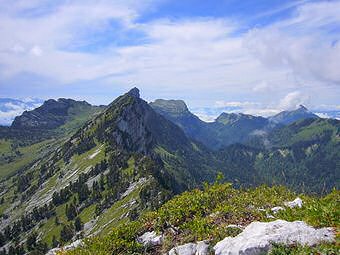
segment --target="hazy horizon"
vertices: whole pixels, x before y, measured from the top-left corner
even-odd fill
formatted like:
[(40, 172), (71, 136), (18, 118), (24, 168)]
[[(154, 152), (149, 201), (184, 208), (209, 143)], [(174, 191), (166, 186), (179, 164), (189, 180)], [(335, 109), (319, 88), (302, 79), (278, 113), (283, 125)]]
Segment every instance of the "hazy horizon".
[[(305, 105), (300, 104), (288, 109), (270, 109), (264, 105), (251, 103), (240, 104), (239, 102), (219, 103), (206, 107), (191, 107), (188, 103), (181, 99), (177, 98), (169, 98), (165, 100), (180, 100), (184, 101), (190, 111), (202, 120), (206, 122), (210, 122), (215, 121), (216, 118), (223, 113), (239, 113), (248, 114), (256, 116), (269, 117), (273, 116), (283, 111), (295, 110)], [(0, 125), (10, 125), (16, 116), (21, 115), (26, 110), (32, 110), (42, 105), (47, 100), (52, 99), (57, 100), (61, 98), (44, 98), (46, 99), (26, 97), (28, 98), (0, 98)], [(322, 118), (331, 118), (340, 119), (340, 109), (334, 109), (332, 110), (320, 107), (319, 109), (307, 108), (307, 109)], [(161, 98), (157, 98), (147, 102), (149, 103)], [(107, 105), (112, 102), (102, 104), (96, 104), (99, 105)], [(264, 108), (268, 111), (263, 112)], [(64, 99), (68, 97), (60, 97)], [(84, 100), (80, 99), (78, 100), (82, 101)]]

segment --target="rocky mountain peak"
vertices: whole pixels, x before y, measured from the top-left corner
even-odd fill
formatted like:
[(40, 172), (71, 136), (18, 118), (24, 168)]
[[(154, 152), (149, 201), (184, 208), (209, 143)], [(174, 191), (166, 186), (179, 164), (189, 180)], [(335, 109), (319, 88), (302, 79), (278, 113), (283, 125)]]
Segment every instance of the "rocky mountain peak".
[(296, 121), (311, 118), (319, 118), (317, 115), (311, 112), (303, 105), (299, 105), (299, 106), (296, 110), (288, 111), (283, 111), (269, 118), (270, 121), (274, 123), (285, 124), (283, 125), (288, 125)]
[(304, 105), (300, 104), (298, 109), (306, 111), (308, 111), (308, 110)]
[(135, 98), (140, 98), (140, 92), (138, 88), (136, 87), (132, 88), (129, 92), (126, 93), (129, 95)]
[(101, 121), (100, 125), (102, 129), (98, 130), (99, 136), (104, 138), (104, 141), (109, 141), (116, 144), (119, 148), (123, 148), (124, 150), (147, 154), (151, 153), (155, 145), (163, 145), (169, 148), (177, 148), (178, 146), (172, 139), (180, 137), (181, 143), (188, 144), (188, 140), (182, 130), (173, 123), (155, 112), (151, 106), (139, 96), (139, 91), (137, 88), (133, 88), (132, 90), (114, 100), (106, 110), (106, 111), (97, 118)]

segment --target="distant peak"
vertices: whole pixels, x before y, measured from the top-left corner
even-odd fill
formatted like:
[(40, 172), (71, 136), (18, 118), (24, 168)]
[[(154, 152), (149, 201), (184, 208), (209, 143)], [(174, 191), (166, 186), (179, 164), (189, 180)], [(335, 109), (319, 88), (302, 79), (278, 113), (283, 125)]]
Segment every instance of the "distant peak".
[(229, 113), (223, 112), (217, 117), (216, 122), (217, 122), (225, 124), (232, 123), (240, 119), (241, 117), (241, 115), (237, 113)]
[(308, 110), (304, 105), (300, 104), (298, 109), (299, 109), (303, 110), (308, 111)]
[(46, 103), (54, 103), (58, 102), (54, 99), (48, 99), (44, 101), (44, 105)]
[(153, 108), (162, 109), (169, 113), (175, 114), (184, 113), (188, 113), (189, 111), (187, 106), (183, 100), (170, 100), (160, 99), (156, 99), (155, 101), (150, 103), (150, 104)]
[(135, 98), (140, 98), (140, 92), (138, 88), (135, 87), (131, 89), (127, 94)]

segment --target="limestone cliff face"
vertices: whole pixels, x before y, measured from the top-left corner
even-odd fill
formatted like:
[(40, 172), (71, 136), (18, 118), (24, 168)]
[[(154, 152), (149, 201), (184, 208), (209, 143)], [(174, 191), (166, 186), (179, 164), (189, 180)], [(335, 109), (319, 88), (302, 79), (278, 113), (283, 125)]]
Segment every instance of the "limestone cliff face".
[(147, 125), (147, 120), (149, 117), (150, 113), (141, 102), (137, 101), (132, 104), (124, 108), (121, 113), (116, 120), (116, 127), (112, 133), (112, 137), (119, 146), (123, 147), (127, 150), (131, 150), (137, 152), (148, 153), (153, 143), (151, 133)]
[(91, 123), (89, 127), (83, 130), (94, 130), (99, 140), (103, 142), (107, 142), (129, 152), (137, 152), (145, 154), (151, 154), (156, 145), (164, 146), (171, 150), (177, 150), (183, 147), (190, 145), (190, 141), (179, 127), (156, 112), (146, 102), (140, 98), (138, 89), (134, 88), (127, 93), (113, 101), (106, 110)]

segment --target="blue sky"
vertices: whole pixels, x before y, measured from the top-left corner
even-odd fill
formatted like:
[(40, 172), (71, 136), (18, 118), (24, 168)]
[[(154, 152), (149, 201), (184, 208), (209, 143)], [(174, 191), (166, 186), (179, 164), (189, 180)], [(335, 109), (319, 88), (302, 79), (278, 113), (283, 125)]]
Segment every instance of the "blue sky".
[(234, 107), (250, 114), (270, 115), (282, 110), (295, 108), (298, 104), (304, 104), (313, 109), (327, 109), (340, 110), (340, 1), (226, 0), (203, 1), (199, 0), (101, 0), (97, 1), (79, 0), (70, 1), (62, 0), (0, 0), (0, 97), (23, 98), (31, 97), (46, 98), (68, 97), (85, 100), (97, 104), (106, 104), (133, 86), (139, 87), (143, 97), (150, 101), (159, 98), (180, 98), (185, 100), (192, 109)]

